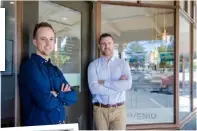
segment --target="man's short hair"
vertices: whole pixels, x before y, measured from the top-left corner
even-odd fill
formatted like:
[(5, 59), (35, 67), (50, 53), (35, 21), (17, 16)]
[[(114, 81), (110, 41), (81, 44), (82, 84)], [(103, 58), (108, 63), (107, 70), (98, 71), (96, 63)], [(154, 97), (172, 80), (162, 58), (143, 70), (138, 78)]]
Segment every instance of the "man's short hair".
[(99, 45), (101, 40), (101, 39), (106, 37), (110, 37), (114, 40), (111, 34), (107, 33), (104, 33), (100, 36), (99, 41)]
[(39, 28), (46, 27), (48, 27), (52, 29), (54, 33), (54, 30), (51, 24), (50, 24), (46, 22), (43, 22), (36, 24), (34, 28), (33, 35), (34, 40), (36, 37), (37, 32)]

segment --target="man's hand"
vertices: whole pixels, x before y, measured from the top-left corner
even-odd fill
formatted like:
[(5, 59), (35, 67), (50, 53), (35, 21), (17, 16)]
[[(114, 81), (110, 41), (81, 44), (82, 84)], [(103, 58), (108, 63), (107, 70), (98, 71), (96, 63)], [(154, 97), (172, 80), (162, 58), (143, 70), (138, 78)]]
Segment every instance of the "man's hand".
[(53, 94), (56, 98), (58, 94), (56, 91), (51, 91), (52, 95)]
[(98, 83), (102, 85), (104, 85), (104, 80), (99, 80)]
[(122, 75), (119, 80), (128, 80), (128, 76), (124, 75)]
[(67, 83), (65, 87), (65, 84), (63, 83), (61, 87), (61, 91), (64, 92), (66, 92), (71, 91), (70, 87)]

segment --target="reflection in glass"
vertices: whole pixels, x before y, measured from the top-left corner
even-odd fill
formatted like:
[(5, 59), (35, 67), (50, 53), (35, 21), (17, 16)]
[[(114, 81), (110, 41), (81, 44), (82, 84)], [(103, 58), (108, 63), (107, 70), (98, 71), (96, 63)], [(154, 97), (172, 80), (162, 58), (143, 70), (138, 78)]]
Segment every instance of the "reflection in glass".
[(196, 14), (197, 10), (196, 7), (197, 9), (197, 7), (194, 3), (193, 14), (194, 12), (193, 16), (193, 20), (196, 22), (197, 22), (196, 20), (196, 16), (197, 12)]
[(52, 25), (55, 31), (56, 36), (55, 43), (55, 48), (54, 52), (51, 56), (51, 60), (53, 64), (57, 66), (63, 73), (66, 79), (73, 88), (80, 91), (81, 85), (81, 13), (72, 9), (53, 3), (45, 1), (40, 1), (39, 4), (39, 21), (46, 21)]
[(153, 4), (164, 5), (169, 5), (173, 6), (174, 5), (174, 1), (168, 1), (170, 0), (164, 1), (154, 1), (142, 0), (141, 3)]
[(192, 17), (191, 16), (191, 12), (192, 2), (188, 1), (188, 8), (187, 10), (188, 16)]
[(193, 50), (194, 48), (193, 61), (193, 82), (194, 80), (193, 87), (193, 96), (194, 94), (193, 103), (195, 109), (197, 106), (197, 101), (196, 97), (197, 91), (196, 92), (197, 86), (197, 32), (195, 31), (197, 31), (195, 27), (194, 32), (194, 44), (193, 48), (194, 46)]
[[(170, 42), (163, 42), (162, 40), (142, 41), (134, 42), (130, 42), (124, 51), (125, 55), (124, 59), (128, 60), (130, 65), (133, 79), (133, 85), (132, 90), (127, 93), (127, 98), (128, 108), (131, 113), (127, 116), (133, 119), (131, 122), (135, 124), (146, 123), (150, 123), (173, 122), (173, 105), (174, 83), (174, 75), (173, 71), (174, 55), (174, 40), (172, 36)], [(169, 114), (169, 116), (165, 117), (160, 113), (161, 111)]]
[[(119, 6), (112, 5), (102, 4), (102, 33), (107, 32), (113, 35), (115, 42), (115, 56), (125, 60), (129, 63), (132, 76), (133, 85), (131, 90), (127, 91), (126, 95), (127, 117), (127, 124), (136, 124), (159, 123), (174, 123), (174, 23), (173, 10), (135, 7)], [(165, 34), (165, 39), (163, 39), (163, 34)]]
[(195, 21), (197, 24), (197, 3), (195, 6), (194, 16), (195, 14), (194, 18), (195, 16)]
[(182, 16), (180, 16), (180, 31), (179, 56), (180, 61), (179, 62), (179, 119), (182, 120), (183, 120), (186, 115), (191, 111), (190, 97), (191, 97), (190, 93), (191, 87), (190, 82), (191, 84), (190, 75), (190, 38), (190, 25), (188, 21)]
[(15, 14), (16, 6), (12, 4), (11, 5), (9, 1), (1, 1), (1, 7), (4, 8), (5, 8), (5, 33), (5, 46), (6, 50), (5, 54), (6, 60), (5, 66), (6, 64), (6, 71), (0, 73), (1, 77), (0, 76), (1, 82), (0, 81), (1, 93), (1, 127), (13, 127), (15, 123), (15, 116), (18, 116), (14, 113), (16, 113), (14, 109), (18, 107), (15, 103), (16, 102), (15, 99), (17, 96), (15, 96), (15, 90), (17, 85), (15, 84), (17, 79), (17, 61), (13, 61), (16, 60), (16, 50), (18, 45), (16, 41), (15, 42), (16, 32), (16, 28), (15, 26), (16, 22), (16, 18)]

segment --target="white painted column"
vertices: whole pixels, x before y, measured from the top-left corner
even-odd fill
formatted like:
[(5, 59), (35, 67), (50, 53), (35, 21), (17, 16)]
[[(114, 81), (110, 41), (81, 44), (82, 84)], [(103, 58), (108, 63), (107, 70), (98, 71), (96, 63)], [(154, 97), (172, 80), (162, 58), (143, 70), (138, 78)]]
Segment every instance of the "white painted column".
[[(0, 94), (1, 92), (1, 71), (0, 73)], [(2, 1), (0, 0), (0, 7), (1, 9), (1, 5)], [(0, 98), (0, 106), (1, 104), (1, 96)], [(1, 108), (0, 110), (0, 117), (1, 115)]]
[[(1, 92), (1, 71), (0, 73), (0, 94)], [(1, 113), (1, 107), (0, 110), (0, 116), (2, 116)], [(0, 98), (0, 106), (1, 104), (1, 96)]]

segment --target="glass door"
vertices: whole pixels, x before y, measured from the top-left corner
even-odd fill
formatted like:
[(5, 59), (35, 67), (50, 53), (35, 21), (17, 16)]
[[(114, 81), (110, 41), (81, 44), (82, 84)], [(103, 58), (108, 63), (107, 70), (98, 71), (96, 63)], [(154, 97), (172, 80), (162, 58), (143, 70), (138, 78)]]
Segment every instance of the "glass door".
[(79, 123), (79, 129), (87, 129), (88, 124), (88, 120), (91, 120), (91, 116), (90, 111), (88, 111), (87, 107), (91, 107), (89, 104), (91, 100), (88, 96), (88, 89), (86, 73), (87, 74), (88, 57), (91, 50), (88, 49), (89, 43), (88, 31), (89, 27), (89, 9), (88, 2), (81, 2), (77, 1), (73, 2), (63, 1), (55, 1), (51, 2), (47, 1), (39, 1), (39, 21), (46, 21), (53, 25), (56, 35), (55, 51), (51, 57), (54, 64), (58, 66), (63, 73), (66, 79), (72, 87), (76, 89), (78, 93), (78, 103), (66, 109), (67, 114), (66, 119), (67, 117), (67, 123)]

